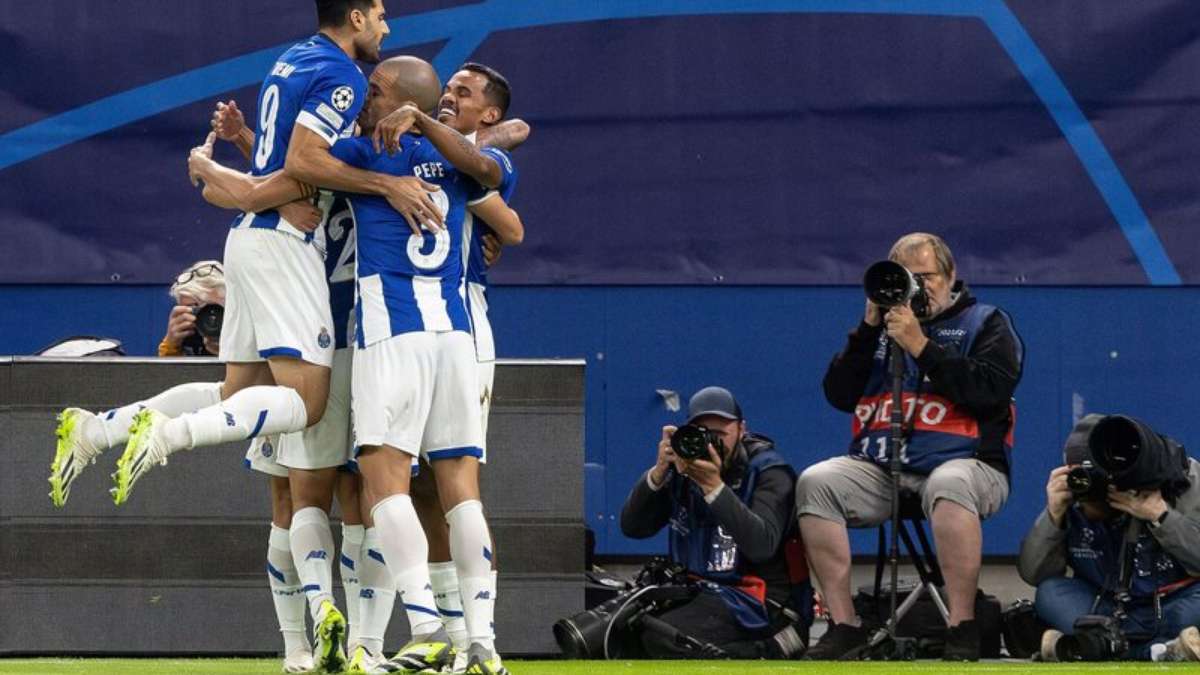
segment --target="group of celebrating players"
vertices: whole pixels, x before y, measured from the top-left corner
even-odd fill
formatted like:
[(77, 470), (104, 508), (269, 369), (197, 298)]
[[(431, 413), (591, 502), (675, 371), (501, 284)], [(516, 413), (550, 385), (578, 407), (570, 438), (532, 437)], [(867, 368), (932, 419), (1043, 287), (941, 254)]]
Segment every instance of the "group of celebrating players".
[[(107, 449), (124, 445), (114, 476), (113, 501), (122, 504), (142, 477), (176, 451), (250, 439), (246, 465), (270, 475), (273, 511), (267, 570), (285, 647), (284, 671), (507, 673), (494, 647), (495, 555), (478, 491), (495, 355), (486, 313), (486, 268), (500, 245), (521, 243), (524, 224), (507, 204), (517, 180), (509, 149), (522, 142), (529, 129), (521, 121), (503, 121), (512, 95), (507, 81), (489, 66), (467, 63), (442, 87), (429, 63), (404, 55), (380, 63), (381, 42), (389, 32), (381, 0), (316, 0), (319, 32), (283, 53), (259, 90), (256, 132), (246, 128), (236, 102), (218, 103), (207, 140), (188, 156), (189, 175), (212, 205), (243, 211), (232, 224), (225, 246), (226, 306), (219, 353), (227, 368), (223, 383), (184, 383), (150, 399), (98, 414), (72, 407), (61, 412), (50, 479), (52, 501), (62, 507), (79, 473)], [(413, 640), (390, 660), (383, 656), (383, 639), (397, 592), (407, 615)], [(344, 517), (340, 565), (349, 619), (338, 609), (331, 589), (335, 549), (329, 516), (335, 492)], [(224, 167), (211, 158), (217, 137), (234, 143), (252, 164), (249, 174)], [(313, 621), (313, 645), (303, 626), (306, 607)], [(367, 79), (354, 61), (378, 64)]]

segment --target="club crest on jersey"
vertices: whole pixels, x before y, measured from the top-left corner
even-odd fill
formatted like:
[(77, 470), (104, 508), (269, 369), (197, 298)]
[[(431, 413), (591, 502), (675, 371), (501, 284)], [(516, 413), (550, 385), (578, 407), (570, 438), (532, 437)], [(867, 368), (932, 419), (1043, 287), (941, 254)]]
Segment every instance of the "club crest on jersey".
[(323, 349), (328, 348), (331, 344), (331, 339), (329, 334), (326, 328), (322, 327), (318, 336), (318, 345)]
[(344, 112), (351, 107), (355, 99), (354, 90), (349, 86), (342, 86), (335, 89), (331, 96), (331, 102), (338, 111)]

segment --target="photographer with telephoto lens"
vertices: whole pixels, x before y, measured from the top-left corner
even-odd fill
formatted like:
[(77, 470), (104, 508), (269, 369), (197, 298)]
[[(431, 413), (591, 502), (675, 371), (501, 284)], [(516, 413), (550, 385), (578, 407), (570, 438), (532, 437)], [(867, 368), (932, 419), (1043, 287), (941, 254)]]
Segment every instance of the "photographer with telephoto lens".
[(1012, 397), (1022, 372), (1023, 346), (1007, 314), (996, 307), (977, 302), (957, 276), (951, 249), (936, 234), (912, 233), (900, 238), (889, 251), (889, 262), (873, 266), (863, 282), (869, 297), (863, 318), (828, 367), (823, 384), (827, 401), (836, 408), (851, 414), (852, 435), (848, 455), (819, 462), (803, 471), (796, 489), (799, 523), (812, 569), (831, 619), (830, 628), (808, 654), (811, 659), (836, 660), (867, 644), (871, 635), (853, 605), (850, 589), (851, 552), (847, 527), (876, 527), (892, 515), (891, 424), (893, 375), (891, 341), (900, 346), (903, 362), (899, 491), (919, 497), (923, 511), (930, 522), (945, 585), (950, 617), (943, 656), (949, 660), (979, 660), (980, 634), (974, 615), (982, 548), (981, 521), (997, 512), (1008, 498), (1014, 412)]
[(689, 400), (687, 424), (663, 427), (655, 464), (640, 476), (620, 512), (622, 533), (636, 539), (648, 538), (669, 526), (669, 559), (685, 569), (695, 592), (654, 616), (686, 637), (681, 638), (668, 631), (642, 630), (639, 640), (650, 658), (791, 658), (803, 651), (811, 618), (811, 591), (792, 515), (795, 471), (767, 437), (747, 431), (740, 406), (728, 390), (712, 385), (699, 391)]
[(1037, 587), (1035, 607), (1040, 618), (1052, 628), (1043, 634), (1041, 658), (1052, 661), (1125, 659), (1200, 660), (1200, 584), (1195, 583), (1200, 576), (1200, 462), (1188, 457), (1182, 446), (1131, 417), (1090, 415), (1079, 421), (1064, 446), (1064, 465), (1049, 473), (1046, 507), (1023, 540), (1018, 563), (1022, 579)]
[(225, 285), (223, 267), (218, 260), (202, 260), (191, 265), (178, 274), (168, 293), (176, 303), (169, 314), (167, 330), (158, 348), (158, 356), (218, 356), (225, 301)]

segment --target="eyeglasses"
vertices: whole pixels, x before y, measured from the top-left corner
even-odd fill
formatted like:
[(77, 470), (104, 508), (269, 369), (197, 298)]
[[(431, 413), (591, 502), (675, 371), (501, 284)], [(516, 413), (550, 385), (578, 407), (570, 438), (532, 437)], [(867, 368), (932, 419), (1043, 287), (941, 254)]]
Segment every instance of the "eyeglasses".
[(927, 282), (933, 278), (937, 277), (942, 276), (942, 272), (924, 272), (920, 273), (913, 273), (912, 276), (918, 279), (923, 283)]
[(194, 278), (204, 278), (216, 273), (223, 275), (223, 269), (218, 263), (210, 263), (182, 272), (176, 277), (175, 284), (180, 285), (186, 284)]

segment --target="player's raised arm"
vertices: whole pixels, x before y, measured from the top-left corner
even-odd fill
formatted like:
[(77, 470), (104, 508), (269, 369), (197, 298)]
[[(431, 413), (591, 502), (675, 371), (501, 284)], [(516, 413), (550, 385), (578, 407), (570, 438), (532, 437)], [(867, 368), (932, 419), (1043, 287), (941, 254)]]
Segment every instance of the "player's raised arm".
[(443, 216), (427, 193), (441, 189), (414, 177), (396, 177), (369, 171), (351, 166), (330, 154), (330, 141), (298, 123), (292, 132), (284, 167), (284, 174), (300, 182), (343, 192), (383, 196), (393, 207), (411, 222), (424, 223), (436, 231), (444, 226)]
[(231, 99), (227, 103), (218, 101), (212, 117), (211, 126), (217, 137), (233, 144), (247, 160), (251, 160), (255, 138), (254, 132), (245, 125), (244, 117), (235, 100)]
[(469, 207), (470, 211), (484, 221), (495, 233), (500, 242), (504, 245), (518, 245), (522, 243), (524, 235), (524, 227), (519, 214), (505, 203), (498, 193), (492, 192), (480, 201), (472, 203)]
[(376, 126), (373, 136), (377, 151), (381, 145), (391, 152), (398, 150), (401, 136), (411, 128), (416, 127), (456, 169), (470, 176), (485, 187), (492, 188), (499, 186), (503, 176), (500, 166), (494, 159), (485, 155), (469, 140), (456, 130), (437, 121), (411, 104), (407, 104), (384, 118)]
[(476, 145), (481, 148), (492, 147), (510, 151), (514, 150), (528, 140), (531, 130), (530, 125), (523, 120), (517, 118), (502, 121), (492, 126), (480, 128), (476, 136)]

